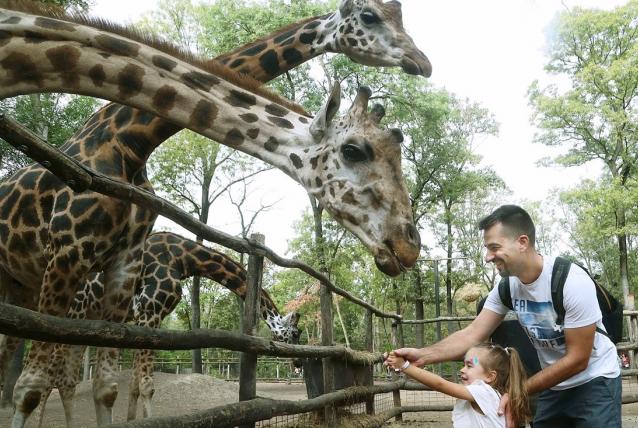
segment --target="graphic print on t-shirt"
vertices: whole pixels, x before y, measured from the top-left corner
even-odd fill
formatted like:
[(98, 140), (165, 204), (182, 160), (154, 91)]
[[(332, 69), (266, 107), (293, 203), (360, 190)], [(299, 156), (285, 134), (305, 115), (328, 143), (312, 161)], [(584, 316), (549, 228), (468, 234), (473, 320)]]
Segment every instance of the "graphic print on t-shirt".
[(519, 299), (513, 299), (514, 310), (516, 311), (519, 321), (529, 337), (532, 343), (536, 348), (551, 349), (559, 349), (565, 346), (565, 339), (562, 325), (556, 325), (556, 316), (553, 307), (552, 302), (537, 302)]

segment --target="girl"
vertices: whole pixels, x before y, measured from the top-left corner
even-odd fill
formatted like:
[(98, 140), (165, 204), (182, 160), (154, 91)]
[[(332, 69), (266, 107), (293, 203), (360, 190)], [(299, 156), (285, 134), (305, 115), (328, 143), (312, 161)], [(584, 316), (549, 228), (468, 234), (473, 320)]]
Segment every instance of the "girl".
[(506, 428), (505, 417), (497, 414), (501, 395), (508, 393), (510, 410), (515, 421), (523, 422), (530, 416), (525, 385), (526, 375), (519, 355), (515, 349), (509, 347), (505, 348), (489, 343), (483, 343), (469, 349), (465, 356), (464, 366), (460, 371), (461, 384), (450, 382), (437, 375), (412, 365), (401, 357), (392, 353), (387, 357), (386, 364), (427, 386), (435, 390), (459, 399), (453, 409), (453, 424), (455, 428)]

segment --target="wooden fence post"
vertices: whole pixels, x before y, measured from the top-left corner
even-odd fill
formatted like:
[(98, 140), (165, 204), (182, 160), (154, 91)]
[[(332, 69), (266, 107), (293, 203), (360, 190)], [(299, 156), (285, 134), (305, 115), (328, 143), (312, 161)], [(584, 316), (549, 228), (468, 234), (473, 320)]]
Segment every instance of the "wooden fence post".
[[(397, 321), (393, 319), (391, 330), (391, 337), (393, 346), (393, 350), (399, 348), (399, 340), (397, 332), (398, 328)], [(400, 396), (401, 390), (399, 389), (393, 392), (393, 400), (395, 408), (401, 408), (401, 398)], [(403, 422), (402, 413), (398, 413), (394, 419), (398, 422)], [(398, 378), (398, 373), (392, 370), (392, 380), (397, 382)]]
[[(256, 335), (259, 309), (258, 309), (262, 278), (263, 268), (263, 257), (250, 254), (248, 262), (248, 279), (247, 290), (244, 302), (243, 319), (242, 325), (244, 334), (251, 335)], [(256, 378), (257, 354), (253, 353), (242, 352), (240, 359), (240, 372), (239, 401), (243, 401), (250, 400), (256, 397)], [(264, 235), (258, 234), (252, 234), (250, 238), (262, 244), (266, 243)], [(243, 424), (241, 428), (254, 428), (256, 423)]]
[[(373, 323), (374, 315), (372, 311), (368, 309), (365, 314), (365, 318), (364, 320), (366, 328), (365, 333), (365, 344), (367, 352), (373, 352)], [(366, 400), (366, 413), (369, 415), (374, 415), (375, 411), (374, 402), (375, 404), (375, 397), (371, 396), (370, 398)], [(372, 386), (374, 383), (374, 365), (369, 366), (367, 379), (366, 386)]]
[[(322, 345), (327, 346), (333, 346), (333, 335), (332, 294), (328, 287), (321, 283), (320, 294), (321, 316), (322, 338)], [(323, 372), (324, 394), (334, 391), (334, 366), (331, 358), (325, 358), (322, 360)], [(328, 428), (337, 428), (336, 410), (334, 404), (329, 404), (324, 409), (324, 426)]]

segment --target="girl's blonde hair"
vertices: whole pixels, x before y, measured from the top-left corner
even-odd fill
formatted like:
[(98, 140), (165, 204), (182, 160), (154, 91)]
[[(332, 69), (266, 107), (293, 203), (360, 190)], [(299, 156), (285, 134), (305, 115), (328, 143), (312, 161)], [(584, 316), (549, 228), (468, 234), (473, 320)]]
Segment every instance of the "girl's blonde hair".
[(485, 349), (488, 351), (480, 363), (486, 372), (494, 371), (496, 374), (496, 378), (490, 385), (501, 394), (508, 393), (509, 397), (509, 404), (513, 418), (519, 423), (523, 423), (529, 419), (531, 415), (529, 407), (528, 396), (525, 384), (527, 376), (519, 354), (514, 348), (508, 347), (504, 348), (498, 344), (488, 343), (481, 343), (474, 348)]

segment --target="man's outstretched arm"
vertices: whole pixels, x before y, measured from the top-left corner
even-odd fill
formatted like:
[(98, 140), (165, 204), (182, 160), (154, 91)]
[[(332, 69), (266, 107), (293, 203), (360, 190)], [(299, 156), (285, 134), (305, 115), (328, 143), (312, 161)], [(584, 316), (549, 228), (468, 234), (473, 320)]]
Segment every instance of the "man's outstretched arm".
[(456, 360), (462, 360), (468, 349), (477, 344), (487, 340), (502, 321), (505, 315), (498, 314), (488, 309), (484, 309), (479, 314), (468, 326), (432, 345), (422, 348), (403, 348), (393, 351), (398, 355), (416, 365), (421, 367), (427, 364)]

